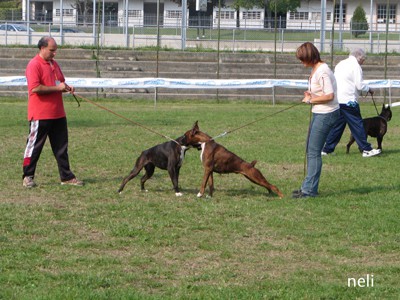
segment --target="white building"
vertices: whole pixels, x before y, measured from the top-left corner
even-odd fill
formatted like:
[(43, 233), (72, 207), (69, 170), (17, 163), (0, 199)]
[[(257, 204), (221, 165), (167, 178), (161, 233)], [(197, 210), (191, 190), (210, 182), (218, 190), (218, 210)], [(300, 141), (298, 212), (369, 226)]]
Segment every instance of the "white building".
[[(181, 25), (182, 17), (182, 7), (170, 0), (160, 0), (159, 5), (156, 0), (105, 0), (95, 2), (96, 6), (104, 7), (105, 25), (123, 26), (127, 23), (129, 27), (136, 26), (156, 25), (157, 6), (160, 13), (159, 24), (165, 27), (176, 27)], [(208, 3), (207, 12), (197, 12), (195, 6), (189, 6), (187, 12), (188, 26), (201, 26), (216, 27), (219, 19), (221, 27), (239, 28), (263, 28), (271, 26), (272, 22), (268, 22), (264, 9), (256, 7), (250, 10), (241, 9), (238, 13), (231, 6), (234, 0), (225, 0), (226, 6), (221, 9), (220, 16), (217, 8)], [(23, 15), (27, 16), (26, 9), (28, 4), (29, 9), (30, 21), (39, 22), (49, 22), (55, 24), (62, 22), (69, 25), (77, 25), (93, 23), (93, 6), (86, 14), (79, 12), (75, 6), (75, 0), (23, 0)], [(332, 28), (333, 17), (336, 25), (340, 27), (340, 3), (342, 3), (343, 29), (350, 29), (350, 23), (354, 10), (361, 2), (367, 18), (368, 23), (372, 25), (371, 30), (386, 30), (386, 20), (387, 0), (336, 0), (335, 9), (332, 0), (326, 0), (326, 28)], [(321, 18), (321, 1), (311, 0), (304, 0), (296, 11), (290, 12), (280, 18), (279, 27), (291, 29), (311, 29), (320, 28)], [(400, 26), (400, 4), (398, 0), (391, 0), (389, 10), (389, 31), (398, 31)], [(96, 11), (100, 8), (95, 6)], [(202, 19), (207, 21), (198, 21)], [(334, 10), (336, 11), (334, 18)]]
[[(366, 14), (367, 22), (372, 25), (371, 30), (386, 30), (387, 0), (382, 0), (359, 1), (357, 0), (336, 0), (336, 5), (334, 10), (332, 0), (328, 0), (326, 6), (326, 24), (330, 29), (332, 26), (333, 15), (335, 15), (335, 26), (339, 26), (340, 22), (340, 13), (343, 16), (342, 22), (344, 29), (350, 29), (350, 23), (354, 12), (357, 6), (361, 5)], [(321, 1), (302, 1), (301, 6), (296, 12), (289, 12), (287, 15), (287, 28), (303, 28), (309, 26), (319, 28), (321, 17)], [(400, 23), (399, 24), (400, 14), (399, 7), (400, 3), (397, 1), (391, 0), (389, 7), (389, 27), (391, 31), (399, 29)], [(340, 12), (340, 3), (342, 3), (342, 11)], [(335, 14), (333, 13), (335, 9)]]

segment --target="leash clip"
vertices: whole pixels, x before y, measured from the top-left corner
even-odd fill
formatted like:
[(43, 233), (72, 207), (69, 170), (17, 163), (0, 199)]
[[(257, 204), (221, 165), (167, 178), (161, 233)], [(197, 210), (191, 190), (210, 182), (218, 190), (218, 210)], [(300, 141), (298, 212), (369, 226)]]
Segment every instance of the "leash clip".
[(226, 131), (221, 134), (211, 139), (214, 140), (218, 138), (223, 137), (229, 133)]

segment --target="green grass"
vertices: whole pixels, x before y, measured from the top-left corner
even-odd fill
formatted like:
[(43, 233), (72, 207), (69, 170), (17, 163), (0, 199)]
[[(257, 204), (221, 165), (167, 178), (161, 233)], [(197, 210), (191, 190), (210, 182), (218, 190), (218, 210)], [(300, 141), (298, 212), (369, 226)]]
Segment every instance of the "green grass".
[[(123, 177), (128, 174), (141, 151), (166, 140), (85, 102), (78, 109), (74, 100), (67, 97), (65, 104), (68, 114), (70, 138), (69, 154), (73, 171), (87, 184), (83, 187), (60, 186), (55, 161), (47, 141), (39, 163), (35, 180), (39, 186), (32, 190), (23, 189), (21, 180), (22, 159), (28, 127), (26, 119), (26, 100), (0, 98), (0, 167), (0, 299), (284, 299), (397, 299), (400, 292), (400, 243), (398, 166), (400, 162), (400, 125), (397, 108), (393, 108), (393, 118), (383, 142), (384, 152), (380, 157), (363, 159), (354, 145), (349, 155), (345, 155), (346, 132), (335, 156), (325, 157), (320, 187), (320, 197), (314, 199), (294, 200), (290, 198), (291, 191), (299, 187), (303, 177), (304, 147), (309, 118), (308, 107), (301, 105), (272, 116), (217, 140), (247, 161), (258, 159), (257, 166), (271, 183), (276, 184), (286, 196), (282, 201), (239, 175), (215, 175), (215, 197), (198, 199), (196, 195), (200, 186), (202, 171), (198, 150), (189, 150), (181, 171), (180, 182), (184, 195), (176, 198), (166, 171), (157, 170), (146, 186), (149, 192), (140, 192), (139, 177), (129, 182), (121, 195), (116, 192)], [(138, 101), (106, 100), (101, 104), (162, 134), (177, 138), (197, 120), (201, 129), (213, 136), (288, 108), (283, 104), (273, 106), (267, 103), (178, 101), (172, 102), (160, 101), (155, 108), (152, 102)], [(365, 278), (367, 274), (373, 275), (374, 287), (347, 287), (348, 278)], [(363, 116), (373, 116), (375, 110), (372, 104), (366, 102), (362, 107)]]

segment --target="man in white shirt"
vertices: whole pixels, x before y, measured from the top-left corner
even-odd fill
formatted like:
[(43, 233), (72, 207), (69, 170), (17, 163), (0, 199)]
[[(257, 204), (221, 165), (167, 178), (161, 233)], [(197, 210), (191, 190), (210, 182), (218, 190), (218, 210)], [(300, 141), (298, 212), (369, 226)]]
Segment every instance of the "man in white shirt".
[(363, 72), (361, 66), (367, 57), (363, 49), (354, 49), (350, 54), (348, 58), (343, 60), (336, 65), (334, 74), (337, 84), (337, 96), (340, 107), (340, 116), (335, 125), (330, 132), (328, 136), (324, 147), (321, 154), (326, 155), (333, 153), (336, 146), (339, 142), (346, 126), (347, 123), (357, 143), (359, 148), (362, 152), (362, 157), (371, 157), (381, 153), (381, 149), (373, 149), (370, 143), (367, 142), (367, 136), (364, 128), (358, 101), (359, 95), (362, 92), (373, 94), (373, 90), (363, 83)]

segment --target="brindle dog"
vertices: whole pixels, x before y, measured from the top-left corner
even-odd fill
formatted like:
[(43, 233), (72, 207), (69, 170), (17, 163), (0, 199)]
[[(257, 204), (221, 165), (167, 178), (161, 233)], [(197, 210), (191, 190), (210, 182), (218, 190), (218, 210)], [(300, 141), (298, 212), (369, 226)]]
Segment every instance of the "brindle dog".
[(220, 173), (238, 173), (243, 175), (252, 182), (266, 188), (270, 193), (273, 192), (281, 198), (283, 197), (282, 192), (275, 186), (269, 183), (260, 171), (255, 167), (256, 161), (249, 163), (245, 161), (216, 142), (207, 134), (199, 130), (198, 124), (197, 120), (192, 129), (188, 130), (184, 135), (182, 142), (185, 146), (197, 147), (201, 152), (201, 159), (204, 169), (204, 175), (200, 190), (197, 196), (202, 197), (205, 192), (206, 186), (208, 182), (210, 196), (212, 196), (214, 189), (213, 172)]
[(180, 169), (182, 165), (185, 154), (185, 152), (189, 149), (182, 144), (183, 135), (174, 141), (169, 141), (155, 146), (143, 151), (137, 159), (135, 164), (129, 175), (124, 178), (118, 190), (120, 194), (128, 182), (139, 174), (142, 169), (144, 168), (146, 172), (140, 180), (141, 191), (145, 191), (145, 182), (153, 176), (156, 167), (163, 170), (167, 170), (172, 181), (176, 196), (182, 196), (178, 182)]

